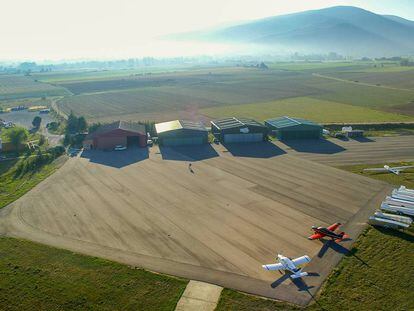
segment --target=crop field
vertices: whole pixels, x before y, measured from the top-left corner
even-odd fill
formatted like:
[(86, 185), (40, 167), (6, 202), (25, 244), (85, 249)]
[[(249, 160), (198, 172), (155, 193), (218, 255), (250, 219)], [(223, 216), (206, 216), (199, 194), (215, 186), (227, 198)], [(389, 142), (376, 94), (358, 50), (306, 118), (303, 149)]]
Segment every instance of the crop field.
[(362, 71), (357, 71), (337, 72), (331, 73), (334, 77), (346, 80), (355, 81), (377, 85), (381, 85), (404, 89), (410, 89), (414, 91), (414, 69), (409, 70), (401, 71), (398, 72), (386, 71), (381, 72), (371, 71), (366, 72)]
[[(67, 114), (71, 110), (94, 121), (121, 119), (149, 119), (161, 121), (182, 115), (195, 118), (214, 117), (225, 115), (242, 115), (251, 116), (261, 119), (285, 114), (307, 117), (319, 122), (371, 122), (404, 121), (413, 120), (409, 115), (414, 115), (414, 91), (373, 86), (366, 84), (330, 79), (336, 75), (353, 75), (355, 70), (371, 70), (372, 65), (348, 63), (310, 64), (302, 64), (274, 65), (275, 69), (267, 70), (239, 67), (215, 68), (145, 75), (137, 75), (99, 80), (61, 81), (59, 85), (78, 95), (66, 97), (59, 102), (59, 108)], [(404, 77), (409, 77), (411, 71), (386, 72), (385, 66), (378, 75), (397, 75), (403, 78), (394, 80), (395, 87), (402, 88), (407, 87)], [(318, 72), (329, 77), (313, 75)], [(377, 74), (366, 72), (366, 77)]]
[(36, 81), (30, 77), (19, 75), (0, 75), (0, 99), (2, 100), (20, 98), (36, 97), (49, 96), (68, 95), (69, 93), (66, 89), (48, 84)]

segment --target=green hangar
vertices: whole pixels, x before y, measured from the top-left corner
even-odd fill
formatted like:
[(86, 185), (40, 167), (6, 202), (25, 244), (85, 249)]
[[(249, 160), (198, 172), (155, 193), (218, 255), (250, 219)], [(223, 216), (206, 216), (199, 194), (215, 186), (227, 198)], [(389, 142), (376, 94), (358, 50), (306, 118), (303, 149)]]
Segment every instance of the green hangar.
[(223, 143), (255, 142), (263, 141), (267, 140), (268, 131), (267, 127), (260, 123), (252, 119), (244, 118), (240, 118), (230, 117), (232, 118), (227, 118), (211, 121), (211, 130), (213, 135)]
[(318, 139), (322, 137), (323, 130), (322, 126), (314, 122), (302, 119), (284, 116), (284, 117), (267, 120), (264, 123), (268, 128), (270, 132), (276, 136), (279, 140), (300, 139)]
[(173, 120), (175, 121), (164, 122), (155, 124), (155, 128), (158, 136), (158, 141), (160, 145), (167, 146), (196, 145), (199, 145), (208, 143), (208, 132), (201, 122), (196, 122), (181, 120)]

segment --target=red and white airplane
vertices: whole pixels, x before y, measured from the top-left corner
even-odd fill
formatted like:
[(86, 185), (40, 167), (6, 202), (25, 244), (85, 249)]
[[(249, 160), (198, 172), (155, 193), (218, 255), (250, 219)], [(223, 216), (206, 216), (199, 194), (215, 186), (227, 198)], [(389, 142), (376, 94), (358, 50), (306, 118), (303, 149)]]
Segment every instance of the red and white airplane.
[(335, 231), (343, 224), (339, 223), (336, 223), (326, 228), (324, 227), (320, 227), (312, 226), (312, 229), (315, 233), (307, 238), (311, 240), (320, 239), (324, 237), (329, 237), (336, 242), (339, 242), (347, 238), (349, 238), (349, 235), (345, 234), (345, 232), (336, 233)]

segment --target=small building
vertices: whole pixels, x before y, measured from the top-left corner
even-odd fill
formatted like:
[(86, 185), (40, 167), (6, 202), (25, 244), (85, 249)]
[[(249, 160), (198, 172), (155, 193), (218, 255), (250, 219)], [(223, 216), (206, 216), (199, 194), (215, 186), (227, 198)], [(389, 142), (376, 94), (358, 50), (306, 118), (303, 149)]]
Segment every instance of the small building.
[(272, 134), (276, 136), (279, 140), (300, 139), (318, 139), (322, 137), (323, 133), (323, 127), (320, 125), (311, 121), (306, 120), (298, 118), (293, 118), (285, 116), (280, 118), (270, 119), (265, 121), (265, 125), (268, 127)]
[(362, 130), (356, 130), (351, 127), (353, 126), (350, 126), (346, 127), (342, 127), (342, 132), (346, 137), (351, 138), (360, 138), (364, 136), (364, 131)]
[(267, 127), (260, 123), (252, 119), (246, 118), (242, 118), (230, 117), (211, 121), (211, 130), (213, 135), (223, 143), (230, 143), (253, 142), (258, 142), (267, 140), (268, 131)]
[(145, 125), (137, 123), (122, 121), (117, 121), (110, 124), (104, 125), (94, 132), (87, 135), (84, 139), (83, 146), (86, 149), (113, 150), (117, 146), (121, 145), (127, 147), (137, 146), (140, 147), (146, 147), (147, 135)]
[(206, 144), (208, 143), (208, 131), (201, 122), (196, 122), (184, 120), (176, 120), (172, 121), (160, 123), (155, 124), (155, 128), (157, 133), (159, 145), (168, 146), (197, 145)]

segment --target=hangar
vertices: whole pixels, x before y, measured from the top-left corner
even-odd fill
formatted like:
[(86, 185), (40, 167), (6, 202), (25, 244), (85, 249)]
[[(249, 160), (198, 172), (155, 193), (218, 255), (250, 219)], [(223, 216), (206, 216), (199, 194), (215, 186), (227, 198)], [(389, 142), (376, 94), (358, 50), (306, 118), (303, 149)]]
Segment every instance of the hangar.
[(230, 117), (232, 118), (227, 118), (211, 121), (211, 130), (213, 135), (221, 141), (225, 143), (253, 142), (263, 141), (267, 139), (268, 130), (266, 126), (252, 119), (244, 118), (240, 118)]
[(293, 118), (285, 116), (284, 117), (266, 120), (265, 123), (271, 133), (275, 135), (279, 140), (300, 139), (318, 139), (322, 137), (323, 127), (320, 125), (311, 121), (306, 120), (298, 118)]
[(160, 123), (155, 124), (155, 128), (158, 136), (158, 141), (160, 145), (167, 146), (194, 145), (199, 145), (208, 143), (208, 131), (201, 122), (196, 122), (184, 120), (175, 120), (172, 121)]
[(104, 125), (94, 132), (89, 134), (85, 137), (83, 145), (85, 149), (111, 150), (120, 145), (128, 147), (136, 146), (141, 147), (146, 147), (147, 135), (145, 125), (137, 123), (122, 121), (117, 121), (110, 124)]

